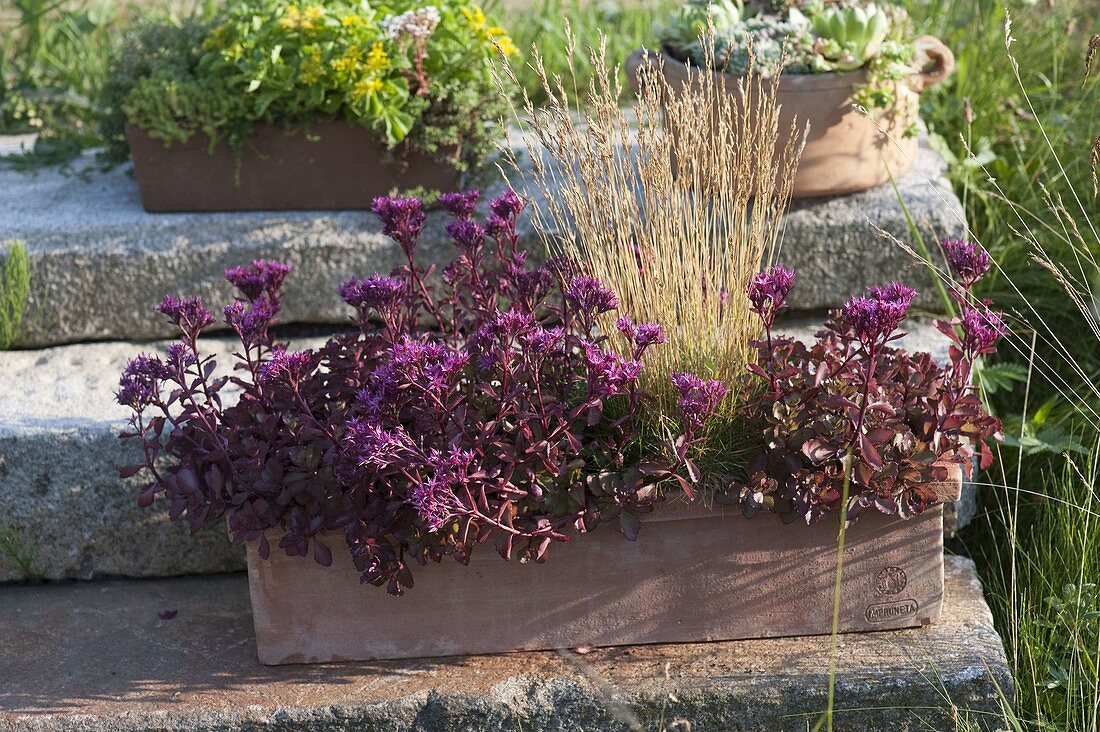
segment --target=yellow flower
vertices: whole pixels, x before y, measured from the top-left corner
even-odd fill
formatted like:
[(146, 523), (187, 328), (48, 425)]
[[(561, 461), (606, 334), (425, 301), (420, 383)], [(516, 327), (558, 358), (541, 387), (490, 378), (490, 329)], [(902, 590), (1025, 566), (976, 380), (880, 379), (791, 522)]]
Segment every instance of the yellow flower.
[(496, 36), (492, 39), (494, 43), (504, 55), (509, 56), (516, 54), (519, 50), (508, 35)]
[(341, 25), (347, 28), (357, 28), (364, 25), (364, 21), (361, 15), (349, 14), (340, 18)]
[(286, 8), (283, 15), (279, 20), (279, 24), (282, 28), (290, 30), (296, 29), (300, 25), (301, 17), (298, 7), (294, 5), (291, 5)]
[(516, 47), (504, 28), (497, 26), (491, 26), (487, 31), (490, 41), (498, 47), (501, 53), (509, 56), (518, 52), (518, 48)]
[(366, 64), (368, 70), (375, 72), (385, 69), (388, 63), (388, 57), (383, 47), (383, 43), (379, 41), (374, 43), (368, 53)]
[(471, 28), (476, 31), (482, 30), (485, 26), (486, 22), (486, 18), (481, 8), (475, 5), (461, 7), (461, 11), (466, 18)]
[(312, 5), (307, 7), (304, 13), (304, 16), (307, 21), (311, 23), (315, 23), (320, 20), (324, 15), (324, 8), (318, 5)]
[(299, 80), (304, 83), (309, 84), (314, 83), (320, 79), (321, 68), (323, 61), (322, 52), (318, 49), (313, 49), (307, 58), (302, 61), (299, 71)]
[(340, 73), (346, 73), (350, 74), (354, 72), (359, 68), (361, 60), (361, 52), (358, 46), (349, 46), (345, 51), (343, 56), (332, 61), (331, 65), (334, 70)]
[(351, 94), (353, 98), (359, 100), (364, 99), (381, 90), (383, 85), (380, 80), (373, 78), (364, 78), (359, 81), (353, 86)]

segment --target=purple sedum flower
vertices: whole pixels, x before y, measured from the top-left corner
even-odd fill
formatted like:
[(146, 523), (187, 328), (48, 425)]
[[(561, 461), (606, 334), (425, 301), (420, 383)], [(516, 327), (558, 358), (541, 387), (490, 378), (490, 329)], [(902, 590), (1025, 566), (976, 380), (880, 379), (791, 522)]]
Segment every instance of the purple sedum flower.
[(979, 243), (962, 240), (945, 240), (942, 245), (947, 260), (952, 270), (967, 289), (971, 287), (986, 274), (990, 271), (992, 264), (990, 256)]
[(278, 307), (264, 294), (248, 304), (238, 300), (224, 308), (225, 323), (233, 329), (246, 347), (254, 347), (266, 339), (268, 329), (278, 311)]
[(127, 362), (119, 382), (119, 388), (115, 395), (118, 403), (139, 412), (159, 398), (160, 385), (169, 375), (168, 369), (159, 358), (146, 354), (141, 354)]
[(311, 350), (299, 351), (288, 351), (282, 348), (276, 348), (272, 353), (270, 360), (260, 366), (258, 376), (260, 382), (266, 384), (280, 384), (295, 387), (309, 371), (313, 358), (313, 354)]
[(469, 255), (483, 247), (485, 242), (486, 230), (481, 224), (470, 220), (457, 220), (446, 223), (446, 230), (448, 235), (460, 250)]
[(254, 260), (250, 266), (238, 266), (225, 270), (225, 276), (228, 281), (240, 290), (248, 300), (253, 301), (264, 295), (274, 301), (278, 300), (283, 283), (286, 277), (292, 269), (291, 265), (276, 261)]
[(439, 202), (453, 217), (463, 220), (469, 219), (476, 212), (481, 193), (475, 189), (467, 191), (446, 193), (440, 195)]
[(597, 315), (615, 310), (618, 306), (618, 299), (613, 291), (594, 278), (586, 276), (576, 276), (571, 279), (565, 293), (565, 297), (569, 303), (583, 312), (590, 315)]
[(869, 290), (870, 295), (875, 298), (884, 302), (894, 304), (903, 308), (907, 311), (918, 294), (916, 290), (903, 284), (898, 282), (894, 282), (884, 286), (872, 286)]
[(680, 394), (678, 403), (688, 434), (692, 435), (704, 426), (708, 419), (715, 413), (728, 391), (728, 387), (721, 380), (704, 380), (683, 371), (671, 374), (671, 380)]
[(646, 323), (636, 324), (629, 317), (623, 316), (616, 321), (616, 328), (635, 345), (634, 358), (638, 360), (649, 346), (667, 343), (667, 337), (663, 327), (655, 323)]
[(503, 192), (500, 196), (490, 201), (489, 206), (493, 214), (503, 219), (507, 220), (516, 218), (525, 206), (524, 200), (510, 188)]
[(365, 278), (352, 278), (345, 282), (339, 289), (342, 299), (351, 306), (363, 312), (373, 309), (381, 312), (392, 308), (399, 303), (406, 293), (406, 287), (402, 280), (392, 277), (384, 277), (375, 272), (372, 276)]
[(204, 307), (198, 297), (188, 297), (182, 298), (168, 295), (164, 297), (161, 303), (156, 310), (169, 318), (184, 334), (193, 339), (204, 329), (214, 322), (214, 315)]
[(382, 222), (384, 233), (397, 241), (406, 248), (412, 247), (423, 229), (426, 219), (426, 215), (421, 200), (417, 198), (401, 198), (379, 197), (374, 199), (372, 209)]
[(179, 341), (171, 344), (167, 347), (166, 354), (166, 362), (169, 369), (176, 374), (183, 374), (186, 369), (197, 363), (198, 357), (192, 348), (185, 342)]
[(606, 351), (587, 340), (584, 344), (585, 357), (588, 365), (592, 393), (600, 397), (627, 394), (636, 383), (641, 373), (642, 365), (640, 361), (626, 358), (612, 351)]
[(965, 351), (973, 356), (995, 352), (997, 341), (1007, 333), (1007, 328), (1002, 313), (991, 310), (987, 306), (982, 305), (974, 308), (964, 308), (959, 321), (962, 332), (961, 344)]
[(913, 300), (917, 294), (915, 290), (899, 283), (893, 283), (884, 287), (872, 287), (868, 294), (852, 297), (844, 306), (841, 312), (841, 318), (852, 330), (859, 341), (867, 348), (877, 347), (887, 340), (900, 325), (906, 316)]
[(754, 275), (748, 286), (746, 291), (753, 311), (759, 315), (769, 329), (778, 312), (786, 306), (786, 299), (793, 285), (795, 276), (794, 272), (780, 265), (776, 265)]
[(343, 444), (344, 451), (358, 466), (375, 471), (382, 471), (394, 465), (406, 464), (413, 455), (414, 449), (412, 438), (403, 428), (386, 429), (374, 420), (357, 418), (349, 421)]

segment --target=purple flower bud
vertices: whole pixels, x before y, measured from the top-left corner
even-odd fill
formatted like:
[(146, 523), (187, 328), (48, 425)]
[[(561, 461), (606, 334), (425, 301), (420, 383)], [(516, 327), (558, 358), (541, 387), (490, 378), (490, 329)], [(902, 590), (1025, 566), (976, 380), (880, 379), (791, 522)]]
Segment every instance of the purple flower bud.
[(639, 348), (644, 349), (652, 345), (667, 343), (667, 338), (662, 326), (655, 323), (644, 323), (635, 325), (631, 319), (625, 316), (619, 318), (616, 323), (616, 327)]
[(603, 397), (624, 394), (635, 384), (641, 373), (642, 365), (639, 361), (628, 359), (615, 352), (601, 350), (600, 347), (586, 340), (583, 345), (587, 364), (591, 390), (596, 396)]
[(575, 307), (587, 314), (596, 315), (615, 310), (618, 306), (618, 301), (615, 293), (594, 278), (586, 276), (577, 276), (572, 278), (565, 292), (566, 299)]
[(469, 220), (459, 220), (446, 223), (446, 232), (459, 249), (470, 255), (479, 250), (484, 244), (486, 233), (485, 229), (479, 223)]
[(248, 304), (238, 301), (226, 306), (224, 310), (225, 322), (238, 336), (246, 347), (253, 347), (265, 338), (269, 327), (278, 310), (278, 305), (269, 300), (267, 295), (263, 294)]
[(469, 219), (476, 211), (478, 202), (480, 198), (480, 191), (473, 189), (468, 191), (441, 194), (439, 198), (441, 205), (454, 217), (461, 220)]
[(450, 481), (443, 471), (437, 470), (436, 474), (427, 481), (416, 486), (409, 494), (408, 503), (412, 506), (431, 532), (439, 531), (453, 517), (464, 509), (450, 486)]
[(261, 365), (258, 372), (258, 379), (261, 383), (268, 384), (278, 383), (291, 386), (296, 386), (309, 370), (314, 354), (309, 350), (293, 352), (289, 352), (282, 348), (278, 348), (272, 352), (270, 360)]
[(523, 339), (524, 345), (535, 355), (539, 357), (545, 357), (550, 355), (564, 352), (564, 329), (559, 326), (548, 328), (537, 326), (524, 334)]
[(203, 307), (198, 297), (191, 297), (181, 298), (169, 295), (164, 297), (160, 305), (156, 308), (157, 312), (164, 314), (189, 337), (194, 338), (205, 328), (214, 322), (214, 315)]
[(241, 291), (248, 300), (252, 301), (257, 299), (264, 294), (274, 300), (278, 299), (283, 282), (291, 269), (291, 265), (276, 261), (254, 260), (250, 266), (240, 266), (231, 268), (225, 271), (225, 278)]
[(667, 343), (667, 337), (661, 325), (654, 323), (642, 323), (637, 326), (635, 338), (635, 343), (640, 347), (647, 347), (651, 345)]
[(392, 465), (407, 463), (413, 451), (413, 440), (401, 426), (391, 430), (384, 429), (374, 419), (358, 419), (349, 420), (343, 442), (342, 450), (347, 457), (363, 468), (380, 471)]
[(182, 373), (189, 367), (197, 363), (198, 358), (194, 351), (187, 343), (181, 342), (174, 342), (167, 347), (167, 366), (174, 373)]
[(525, 203), (523, 199), (510, 188), (503, 192), (500, 196), (490, 201), (490, 210), (496, 215), (506, 220), (515, 218), (523, 210)]
[(119, 388), (115, 396), (119, 404), (126, 406), (139, 412), (158, 398), (161, 382), (169, 376), (168, 370), (159, 358), (146, 354), (141, 354), (127, 362), (119, 381)]
[(989, 255), (978, 243), (961, 240), (945, 240), (942, 244), (946, 258), (952, 270), (967, 288), (971, 287), (991, 269), (991, 259)]
[(1006, 334), (1008, 330), (1002, 313), (991, 310), (983, 305), (977, 308), (964, 308), (960, 321), (962, 332), (962, 340), (961, 344), (964, 350), (971, 354), (976, 355), (995, 352), (997, 341)]
[(914, 300), (918, 294), (916, 290), (898, 282), (895, 282), (885, 286), (873, 286), (868, 290), (871, 296), (882, 301), (899, 305), (908, 310)]
[(679, 372), (671, 374), (671, 380), (680, 394), (678, 402), (687, 432), (692, 435), (704, 426), (707, 421), (716, 411), (728, 392), (728, 388), (721, 380), (704, 380), (688, 373)]
[(340, 287), (340, 295), (345, 302), (362, 312), (372, 309), (382, 311), (391, 308), (398, 303), (405, 294), (405, 285), (400, 279), (389, 277), (384, 277), (375, 272), (370, 278), (351, 278)]
[(868, 348), (880, 345), (898, 328), (906, 316), (909, 308), (916, 294), (915, 290), (899, 283), (893, 283), (887, 286), (870, 288), (869, 294), (852, 297), (842, 308), (841, 319), (850, 327), (859, 341)]
[(532, 307), (539, 303), (550, 291), (553, 286), (553, 278), (549, 270), (543, 267), (532, 270), (524, 270), (513, 267), (509, 269), (509, 273), (518, 294), (525, 304)]
[(410, 249), (422, 231), (426, 220), (426, 216), (421, 200), (416, 198), (401, 198), (379, 197), (374, 199), (372, 209), (382, 222), (384, 233), (400, 243), (403, 247)]
[(794, 279), (794, 272), (784, 267), (776, 265), (754, 275), (746, 290), (751, 306), (752, 311), (760, 316), (769, 328), (772, 324), (777, 313), (786, 306), (786, 299), (793, 285)]
[(509, 222), (503, 218), (495, 214), (491, 214), (486, 219), (486, 229), (489, 235), (495, 238), (511, 233), (511, 226)]
[(480, 369), (489, 369), (499, 361), (501, 354), (511, 351), (514, 339), (524, 336), (536, 326), (532, 314), (513, 309), (504, 313), (499, 313), (489, 322), (481, 326), (469, 340), (469, 348), (477, 357), (477, 364)]

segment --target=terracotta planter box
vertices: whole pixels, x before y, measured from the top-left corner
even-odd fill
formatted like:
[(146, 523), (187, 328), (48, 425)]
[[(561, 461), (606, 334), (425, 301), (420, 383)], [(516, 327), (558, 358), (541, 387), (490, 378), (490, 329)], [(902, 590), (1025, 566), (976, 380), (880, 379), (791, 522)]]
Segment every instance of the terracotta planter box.
[[(273, 548), (269, 561), (259, 557), (255, 546), (248, 546), (249, 581), (259, 658), (265, 665), (474, 654), (573, 647), (724, 640), (831, 633), (838, 525), (832, 519), (813, 526), (786, 525), (769, 513), (746, 521), (740, 513), (670, 502), (645, 518), (639, 540), (630, 543), (610, 525), (552, 548), (545, 564), (506, 562), (488, 545), (478, 548), (467, 567), (451, 560), (414, 569), (415, 585), (402, 597), (389, 596), (382, 588), (363, 586), (340, 537), (332, 538), (334, 564), (324, 569), (308, 558), (288, 557)], [(907, 522), (868, 511), (847, 532), (840, 628), (845, 632), (908, 628), (937, 621), (944, 589), (942, 507), (938, 506)], [(945, 500), (958, 493), (958, 479), (936, 487)]]
[[(789, 139), (792, 120), (797, 120), (800, 130), (808, 123), (809, 131), (796, 174), (793, 194), (795, 198), (837, 195), (864, 190), (887, 182), (892, 174), (895, 180), (909, 170), (917, 153), (917, 138), (903, 135), (916, 120), (915, 111), (900, 103), (890, 110), (875, 110), (876, 119), (870, 119), (854, 110), (849, 100), (857, 86), (867, 81), (865, 71), (841, 73), (780, 75), (776, 101), (781, 107), (777, 148), (784, 149)], [(908, 84), (917, 92), (946, 78), (954, 68), (954, 58), (950, 51), (935, 38), (925, 36), (918, 40), (918, 47), (934, 62), (932, 68), (913, 77)], [(682, 88), (694, 75), (705, 73), (662, 52), (661, 57), (664, 76), (673, 89)], [(637, 50), (627, 60), (628, 77), (634, 89), (638, 89), (637, 72), (644, 66), (657, 64), (657, 54)], [(732, 94), (737, 93), (738, 76), (719, 73), (721, 88)]]
[(187, 143), (167, 145), (150, 137), (137, 126), (127, 125), (126, 131), (144, 209), (153, 212), (267, 210), (324, 210), (369, 209), (374, 197), (418, 187), (446, 191), (455, 189), (460, 176), (446, 156), (389, 153), (370, 130), (338, 121), (314, 123), (307, 130), (288, 131), (275, 125), (257, 125), (250, 143), (238, 154), (221, 142), (211, 154), (206, 136), (194, 135)]

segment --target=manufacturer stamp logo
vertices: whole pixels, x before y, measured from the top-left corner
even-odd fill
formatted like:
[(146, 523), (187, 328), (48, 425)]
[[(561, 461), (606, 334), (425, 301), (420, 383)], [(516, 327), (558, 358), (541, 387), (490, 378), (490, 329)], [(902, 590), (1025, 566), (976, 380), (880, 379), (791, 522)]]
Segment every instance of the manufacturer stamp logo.
[(907, 576), (902, 568), (894, 566), (889, 566), (880, 571), (876, 578), (875, 585), (876, 592), (880, 595), (891, 595), (898, 594), (907, 586)]
[(867, 622), (874, 623), (879, 623), (906, 618), (916, 615), (918, 608), (918, 603), (912, 599), (906, 599), (893, 602), (870, 605), (866, 610), (865, 615)]

